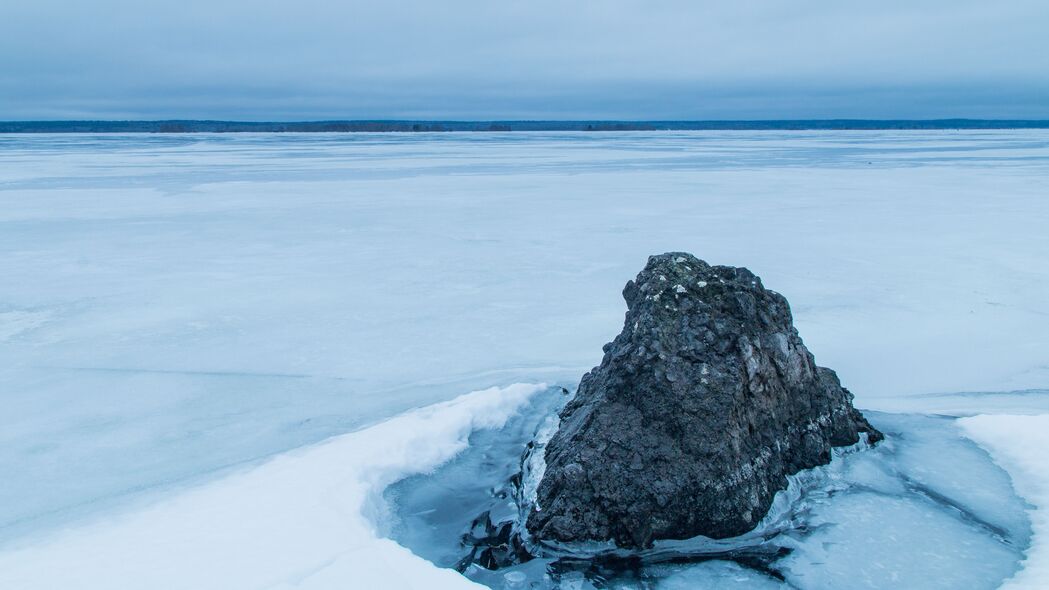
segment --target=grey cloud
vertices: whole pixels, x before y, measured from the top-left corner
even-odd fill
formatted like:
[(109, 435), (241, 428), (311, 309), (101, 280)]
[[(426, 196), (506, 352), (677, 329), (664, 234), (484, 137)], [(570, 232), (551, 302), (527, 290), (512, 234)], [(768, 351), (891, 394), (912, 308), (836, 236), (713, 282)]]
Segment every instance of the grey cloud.
[(1049, 27), (1049, 4), (1041, 0), (885, 2), (869, 3), (820, 0), (745, 2), (689, 2), (678, 0), (532, 1), (374, 2), (199, 0), (157, 3), (104, 0), (89, 2), (39, 0), (0, 8), (6, 34), (0, 40), (0, 118), (132, 117), (299, 118), (406, 117), (465, 118), (739, 118), (832, 117), (1049, 117), (1049, 52), (1045, 51), (1044, 31)]

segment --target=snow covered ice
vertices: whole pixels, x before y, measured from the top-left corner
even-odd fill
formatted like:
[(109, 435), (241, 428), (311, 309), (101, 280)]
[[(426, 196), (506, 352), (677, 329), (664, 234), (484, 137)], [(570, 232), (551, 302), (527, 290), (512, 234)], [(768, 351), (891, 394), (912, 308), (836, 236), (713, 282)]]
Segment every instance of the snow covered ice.
[[(75, 543), (107, 538), (98, 551), (120, 555), (144, 540), (138, 527), (150, 522), (148, 541), (177, 547), (183, 515), (205, 519), (234, 490), (268, 493), (283, 472), (265, 460), (277, 454), (387, 422), (395, 415), (486, 388), (522, 382), (574, 384), (622, 323), (621, 287), (651, 253), (685, 249), (715, 263), (748, 266), (790, 299), (799, 331), (822, 364), (835, 368), (862, 408), (966, 416), (963, 429), (1008, 471), (1028, 505), (1034, 536), (1023, 567), (1009, 583), (1033, 588), (1046, 579), (1042, 519), (1044, 458), (1022, 453), (1037, 430), (1021, 415), (1049, 414), (1049, 231), (1049, 131), (1014, 131), (216, 135), (0, 136), (0, 430), (0, 563), (33, 565), (27, 578), (0, 566), (0, 586), (49, 587), (73, 559)], [(256, 586), (303, 586), (313, 558), (383, 543), (388, 564), (412, 563), (452, 585), (469, 584), (453, 572), (440, 573), (362, 527), (359, 538), (319, 535), (302, 561), (272, 559), (281, 544), (254, 543), (227, 530), (241, 545), (214, 572), (237, 572), (254, 563), (272, 564)], [(989, 490), (1003, 490), (1000, 472), (987, 486), (958, 489), (952, 499), (1003, 531), (1022, 531), (1024, 520)], [(946, 486), (983, 462), (922, 470), (934, 455), (900, 444), (896, 461), (930, 490)], [(969, 524), (937, 515), (915, 547), (934, 547)], [(844, 568), (867, 556), (797, 550), (790, 571), (807, 572), (805, 560), (835, 559)], [(284, 540), (308, 539), (315, 531), (281, 520), (271, 534)], [(832, 503), (816, 516), (834, 523), (857, 514)], [(709, 562), (696, 568), (747, 578), (732, 565)], [(184, 573), (177, 560), (195, 556), (174, 552), (154, 561)], [(664, 579), (669, 588), (705, 573), (681, 571)], [(909, 507), (885, 506), (877, 512), (907, 521)], [(299, 449), (275, 460), (287, 466), (315, 451)], [(285, 472), (321, 477), (317, 467)], [(220, 522), (234, 529), (247, 521), (230, 517)], [(309, 481), (300, 480), (294, 493), (309, 494)], [(324, 575), (354, 575), (336, 567)]]

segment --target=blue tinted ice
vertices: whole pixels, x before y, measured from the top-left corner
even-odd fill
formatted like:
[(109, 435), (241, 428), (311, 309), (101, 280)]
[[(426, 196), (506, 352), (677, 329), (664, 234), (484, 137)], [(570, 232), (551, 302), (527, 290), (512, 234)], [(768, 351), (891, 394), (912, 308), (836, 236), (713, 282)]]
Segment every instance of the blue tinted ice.
[(1009, 479), (984, 451), (962, 436), (950, 418), (868, 412), (870, 418), (889, 438), (874, 448), (841, 449), (831, 464), (791, 477), (791, 489), (781, 494), (773, 511), (752, 535), (714, 542), (702, 539), (658, 543), (635, 560), (601, 552), (590, 555), (546, 553), (517, 565), (492, 563), (492, 558), (477, 550), (469, 539), (483, 537), (518, 517), (509, 480), (518, 471), (523, 447), (561, 400), (548, 394), (536, 397), (527, 411), (511, 420), (503, 430), (475, 432), (468, 450), (433, 474), (408, 478), (386, 490), (394, 509), (393, 538), (438, 565), (458, 569), (471, 578), (494, 588), (787, 588), (816, 589), (865, 588), (992, 589), (1014, 573), (1031, 534), (1023, 503), (1013, 492)]

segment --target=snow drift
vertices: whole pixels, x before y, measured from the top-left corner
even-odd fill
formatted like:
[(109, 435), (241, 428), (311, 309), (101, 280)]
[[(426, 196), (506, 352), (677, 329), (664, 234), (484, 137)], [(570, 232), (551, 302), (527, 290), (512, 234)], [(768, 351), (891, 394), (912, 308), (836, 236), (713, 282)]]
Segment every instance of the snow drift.
[(0, 587), (25, 590), (49, 588), (105, 589), (124, 588), (227, 590), (238, 588), (331, 588), (337, 586), (365, 588), (465, 588), (478, 587), (452, 570), (440, 569), (388, 539), (379, 538), (373, 519), (383, 511), (380, 494), (383, 488), (404, 475), (429, 470), (464, 449), (472, 430), (499, 426), (544, 385), (518, 384), (469, 393), (450, 401), (411, 411), (380, 424), (276, 457), (264, 465), (180, 495), (155, 506), (61, 534), (51, 540), (0, 555)]

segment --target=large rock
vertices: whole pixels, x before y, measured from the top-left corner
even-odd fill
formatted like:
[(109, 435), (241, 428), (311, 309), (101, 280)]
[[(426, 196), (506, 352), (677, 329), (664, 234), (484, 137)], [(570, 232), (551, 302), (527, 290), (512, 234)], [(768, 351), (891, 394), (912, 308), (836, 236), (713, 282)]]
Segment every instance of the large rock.
[(642, 548), (659, 539), (681, 539), (701, 535), (716, 538), (735, 536), (753, 529), (769, 509), (775, 493), (787, 486), (786, 476), (830, 461), (832, 447), (856, 444), (864, 431), (870, 444), (883, 438), (852, 405), (852, 397), (831, 369), (816, 366), (793, 325), (789, 305), (783, 296), (764, 288), (759, 278), (745, 268), (712, 266), (684, 252), (652, 256), (635, 281), (628, 282), (623, 293), (628, 306), (624, 330), (605, 348), (602, 363), (583, 377), (575, 398), (562, 410), (560, 427), (545, 450), (546, 469), (527, 521), (528, 531), (539, 540), (565, 542), (613, 540), (619, 547)]

